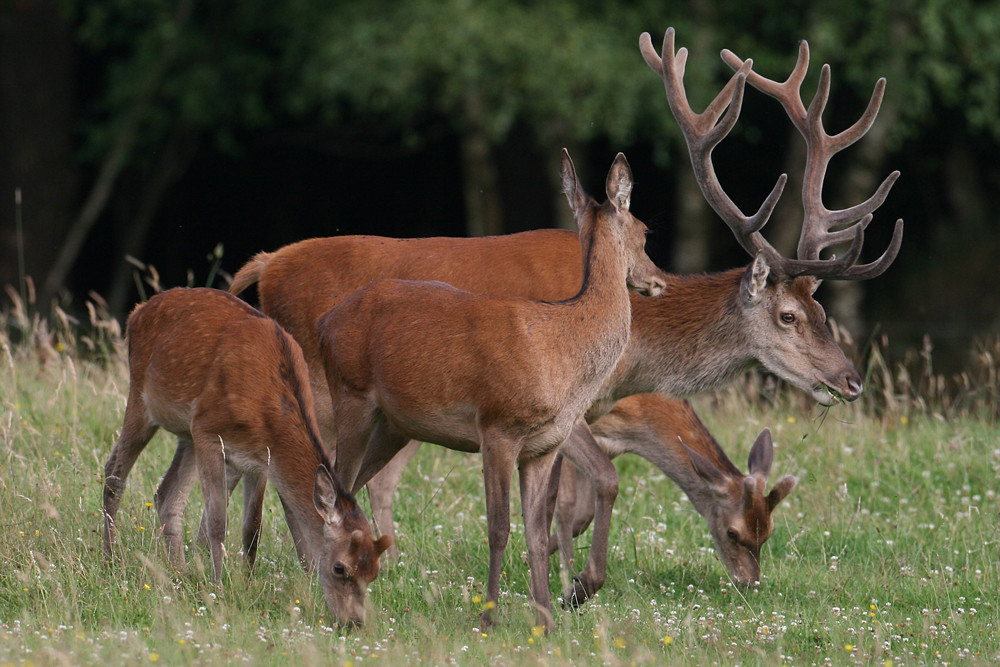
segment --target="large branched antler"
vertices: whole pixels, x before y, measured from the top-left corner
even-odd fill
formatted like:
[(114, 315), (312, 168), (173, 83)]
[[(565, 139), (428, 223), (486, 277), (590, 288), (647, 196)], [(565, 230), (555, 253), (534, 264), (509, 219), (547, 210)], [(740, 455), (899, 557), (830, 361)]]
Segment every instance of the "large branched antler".
[[(899, 170), (890, 173), (870, 198), (855, 206), (839, 210), (828, 210), (822, 202), (823, 183), (830, 160), (837, 153), (852, 145), (867, 133), (878, 114), (886, 84), (885, 78), (878, 79), (868, 105), (861, 117), (850, 127), (835, 135), (827, 134), (821, 121), (829, 98), (831, 72), (829, 64), (823, 65), (817, 90), (807, 110), (803, 105), (800, 89), (808, 68), (809, 58), (808, 44), (805, 40), (800, 42), (797, 63), (785, 83), (778, 83), (753, 72), (748, 73), (748, 82), (757, 89), (777, 99), (806, 141), (807, 155), (802, 191), (803, 221), (797, 252), (799, 261), (790, 261), (784, 271), (792, 275), (806, 273), (829, 278), (860, 280), (875, 277), (885, 271), (895, 258), (900, 248), (903, 230), (903, 219), (897, 220), (889, 246), (879, 259), (864, 265), (855, 265), (863, 240), (864, 230), (871, 221), (875, 210), (884, 202), (892, 186), (900, 175)], [(834, 271), (832, 275), (822, 276), (809, 268), (817, 263), (833, 266), (836, 260), (820, 260), (819, 255), (826, 247), (853, 239), (852, 247), (844, 258), (853, 257), (841, 271)], [(722, 51), (722, 60), (738, 71), (743, 71), (744, 61), (727, 49)]]
[[(712, 151), (728, 134), (737, 121), (741, 110), (746, 79), (752, 65), (752, 59), (743, 63), (726, 85), (701, 114), (694, 113), (688, 102), (684, 88), (683, 79), (688, 49), (682, 48), (674, 54), (674, 28), (667, 29), (663, 39), (662, 56), (655, 52), (648, 32), (640, 35), (640, 50), (648, 65), (663, 78), (668, 103), (686, 141), (697, 183), (709, 204), (732, 230), (743, 247), (754, 257), (759, 252), (766, 252), (769, 260), (780, 261), (781, 256), (758, 232), (769, 219), (783, 191), (787, 176), (782, 174), (768, 196), (754, 215), (746, 216), (725, 192), (718, 180), (712, 161)], [(728, 111), (720, 123), (720, 118), (728, 107)]]
[[(737, 71), (723, 89), (701, 114), (693, 113), (682, 84), (688, 50), (682, 48), (674, 53), (674, 28), (667, 28), (660, 55), (655, 52), (648, 32), (640, 35), (640, 50), (648, 65), (663, 79), (668, 102), (685, 138), (698, 184), (708, 203), (730, 228), (741, 245), (753, 258), (762, 253), (776, 274), (789, 278), (808, 274), (818, 278), (859, 280), (877, 276), (889, 266), (898, 252), (902, 234), (902, 221), (898, 220), (890, 246), (881, 258), (869, 264), (856, 266), (863, 244), (863, 232), (872, 219), (872, 212), (883, 202), (899, 173), (893, 172), (870, 199), (860, 205), (839, 211), (830, 211), (823, 206), (821, 197), (824, 174), (831, 157), (856, 141), (868, 131), (877, 113), (885, 83), (881, 79), (865, 114), (854, 126), (832, 137), (823, 131), (821, 118), (829, 93), (829, 67), (825, 65), (818, 92), (807, 113), (798, 94), (808, 63), (808, 47), (800, 47), (799, 61), (788, 82), (777, 84), (751, 71), (752, 60), (743, 61), (726, 49), (722, 58)], [(747, 217), (724, 191), (715, 173), (710, 154), (737, 122), (746, 81), (760, 90), (777, 98), (807, 141), (808, 154), (803, 190), (804, 218), (797, 259), (784, 258), (761, 234), (760, 230), (768, 220), (783, 191), (787, 176), (783, 173), (756, 214)], [(820, 252), (831, 245), (852, 240), (850, 248), (842, 258), (820, 259)], [(720, 122), (720, 116), (728, 107), (728, 112)], [(853, 222), (848, 227), (835, 228)]]

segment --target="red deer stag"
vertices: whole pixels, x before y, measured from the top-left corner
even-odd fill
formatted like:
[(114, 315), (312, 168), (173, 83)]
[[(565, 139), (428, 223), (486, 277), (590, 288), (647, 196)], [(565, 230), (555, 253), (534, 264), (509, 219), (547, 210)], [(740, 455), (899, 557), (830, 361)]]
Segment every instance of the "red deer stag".
[[(749, 474), (745, 475), (733, 464), (687, 402), (652, 393), (635, 395), (620, 400), (611, 411), (589, 426), (602, 450), (612, 459), (624, 453), (635, 454), (653, 463), (681, 488), (698, 512), (706, 519), (719, 556), (736, 585), (749, 586), (760, 580), (760, 549), (773, 532), (772, 511), (795, 487), (797, 480), (792, 475), (783, 476), (766, 495), (765, 488), (773, 457), (773, 445), (769, 429), (762, 430), (751, 450), (748, 461)], [(563, 562), (571, 562), (572, 537), (584, 531), (594, 517), (594, 491), (572, 466), (563, 466), (558, 494), (560, 536), (550, 543), (550, 553), (559, 545)]]
[(244, 543), (248, 564), (252, 566), (260, 522), (260, 504), (249, 501), (264, 490), (258, 479), (270, 478), (278, 492), (299, 551), (317, 572), (332, 615), (341, 623), (356, 625), (364, 623), (367, 586), (379, 573), (379, 557), (392, 541), (387, 535), (374, 541), (368, 520), (351, 495), (334, 479), (316, 425), (307, 369), (298, 344), (277, 323), (230, 294), (219, 290), (174, 288), (137, 307), (127, 321), (130, 385), (122, 432), (106, 463), (103, 499), (105, 554), (111, 556), (115, 536), (115, 520), (130, 469), (159, 427), (178, 435), (179, 451), (193, 451), (194, 465), (172, 466), (154, 496), (167, 552), (176, 566), (183, 566), (182, 515), (197, 469), (203, 491), (214, 579), (221, 582), (227, 504), (226, 467), (230, 466), (246, 475)]
[(553, 628), (548, 577), (548, 485), (557, 450), (598, 395), (629, 341), (631, 312), (627, 286), (649, 279), (639, 271), (652, 266), (644, 252), (646, 227), (629, 212), (633, 176), (623, 155), (618, 153), (606, 180), (607, 201), (600, 205), (583, 191), (568, 152), (562, 151), (562, 184), (579, 228), (584, 278), (578, 294), (568, 300), (553, 302), (461, 291), (445, 283), (382, 279), (352, 294), (318, 320), (320, 349), (333, 406), (336, 449), (336, 475), (349, 487), (359, 489), (412, 438), (482, 455), (490, 554), (484, 625), (489, 627), (499, 595), (501, 563), (510, 532), (510, 482), (514, 467), (518, 466), (532, 596), (541, 626)]
[[(829, 91), (829, 66), (824, 66), (820, 87), (808, 113), (791, 99), (793, 84), (795, 100), (808, 63), (808, 46), (802, 42), (799, 60), (790, 82), (781, 87), (750, 71), (750, 65), (725, 51), (725, 59), (737, 72), (701, 115), (691, 111), (682, 85), (687, 50), (674, 51), (674, 29), (666, 30), (661, 57), (654, 52), (648, 33), (640, 37), (640, 49), (649, 66), (663, 77), (669, 104), (687, 142), (696, 178), (707, 200), (755, 260), (747, 269), (682, 278), (671, 275), (663, 296), (657, 299), (633, 298), (633, 331), (629, 346), (605, 390), (603, 405), (595, 405), (587, 415), (591, 424), (616, 400), (636, 393), (657, 391), (680, 396), (715, 387), (755, 360), (825, 404), (841, 398), (854, 401), (862, 392), (861, 379), (831, 338), (822, 307), (811, 297), (821, 279), (864, 280), (884, 273), (899, 252), (903, 228), (902, 220), (897, 221), (889, 246), (877, 261), (857, 266), (865, 229), (900, 173), (892, 172), (868, 201), (843, 211), (830, 211), (822, 205), (822, 182), (831, 156), (863, 137), (874, 121), (886, 82), (880, 79), (866, 111), (855, 125), (832, 138), (822, 130), (821, 119)], [(783, 174), (756, 214), (746, 217), (723, 190), (715, 174), (710, 153), (737, 123), (745, 80), (778, 98), (806, 139), (808, 156), (803, 188), (804, 215), (797, 260), (783, 258), (760, 234), (784, 188)], [(578, 603), (594, 592), (603, 580), (605, 555), (595, 557), (595, 550), (606, 549), (608, 528), (600, 494), (610, 487), (595, 484), (598, 509), (590, 558), (567, 601)], [(403, 456), (369, 484), (379, 526), (391, 526), (391, 496), (405, 462)], [(842, 259), (820, 259), (821, 250), (848, 239), (853, 243)], [(576, 517), (595, 510), (575, 508)]]
[[(706, 275), (664, 276), (666, 287), (659, 297), (632, 296), (632, 331), (625, 354), (587, 418), (594, 421), (622, 397), (645, 392), (661, 392), (678, 397), (717, 388), (756, 362), (825, 404), (858, 398), (862, 391), (861, 379), (831, 335), (822, 306), (812, 297), (820, 278), (857, 280), (875, 277), (889, 267), (899, 250), (903, 225), (898, 222), (888, 249), (878, 261), (858, 267), (846, 260), (818, 260), (800, 243), (798, 260), (787, 260), (772, 252), (758, 252), (759, 231), (776, 205), (784, 178), (753, 217), (743, 216), (722, 190), (711, 163), (711, 151), (738, 121), (748, 63), (737, 72), (703, 113), (694, 115), (684, 98), (682, 77), (686, 48), (674, 55), (672, 27), (664, 37), (663, 60), (652, 48), (648, 35), (642, 38), (642, 53), (662, 77), (665, 63), (670, 73), (665, 79), (669, 101), (685, 131), (695, 172), (704, 193), (754, 259), (749, 266)], [(498, 237), (402, 239), (362, 236), (317, 238), (294, 243), (270, 253), (259, 253), (238, 271), (230, 290), (237, 294), (257, 282), (261, 308), (284, 325), (302, 346), (317, 400), (317, 416), (327, 442), (334, 424), (320, 356), (315, 323), (320, 316), (353, 291), (380, 277), (439, 280), (469, 291), (514, 294), (528, 298), (556, 300), (571, 297), (581, 284), (578, 234), (567, 230), (538, 230)], [(615, 469), (581, 427), (562, 449), (594, 482), (598, 503), (590, 558), (563, 599), (580, 603), (603, 585), (611, 506), (618, 491)], [(414, 443), (369, 483), (377, 525), (381, 531), (392, 531), (391, 497), (399, 472), (418, 447)], [(870, 214), (888, 194), (889, 180), (865, 206)], [(814, 238), (816, 219), (805, 217), (801, 238)]]

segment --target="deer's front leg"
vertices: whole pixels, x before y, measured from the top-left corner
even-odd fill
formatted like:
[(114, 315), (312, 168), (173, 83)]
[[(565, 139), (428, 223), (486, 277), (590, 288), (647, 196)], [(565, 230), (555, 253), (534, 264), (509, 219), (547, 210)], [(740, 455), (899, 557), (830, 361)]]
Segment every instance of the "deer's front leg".
[(531, 570), (531, 595), (536, 608), (537, 624), (544, 627), (547, 633), (555, 628), (551, 608), (551, 597), (549, 589), (549, 555), (548, 548), (549, 514), (548, 510), (549, 484), (557, 449), (546, 454), (520, 462), (519, 469), (522, 509), (529, 566)]
[(581, 419), (576, 424), (569, 438), (561, 449), (562, 454), (581, 472), (590, 480), (596, 497), (592, 545), (587, 561), (582, 571), (574, 577), (573, 586), (564, 592), (563, 603), (566, 607), (578, 606), (587, 600), (603, 586), (606, 579), (606, 568), (612, 509), (618, 493), (618, 475), (613, 463), (598, 445), (585, 422)]
[[(253, 571), (261, 530), (263, 501), (267, 483), (267, 475), (253, 475), (249, 474), (244, 477), (243, 485), (243, 515), (242, 540), (245, 562), (248, 571)], [(232, 492), (232, 487), (227, 484), (227, 489), (230, 495)], [(227, 466), (227, 480), (232, 469)]]
[(225, 442), (220, 436), (204, 433), (193, 433), (194, 438), (195, 456), (205, 503), (206, 531), (210, 547), (213, 569), (213, 578), (217, 584), (221, 584), (223, 559), (223, 545), (226, 529), (226, 510), (228, 497), (226, 485)]
[(392, 537), (392, 544), (383, 555), (383, 559), (394, 559), (398, 557), (399, 551), (396, 542), (394, 528), (393, 500), (395, 491), (398, 486), (405, 467), (418, 451), (421, 443), (412, 439), (408, 444), (391, 459), (367, 484), (375, 529), (379, 535), (387, 535)]
[(183, 540), (183, 513), (192, 487), (196, 477), (196, 466), (193, 443), (178, 436), (175, 455), (154, 496), (155, 506), (161, 525), (161, 537), (164, 542), (169, 559), (174, 567), (182, 568), (185, 563)]
[(378, 413), (377, 406), (362, 398), (331, 385), (336, 428), (335, 442), (331, 451), (331, 457), (334, 461), (334, 474), (346, 488), (355, 493), (362, 484), (357, 483), (372, 432), (375, 426)]

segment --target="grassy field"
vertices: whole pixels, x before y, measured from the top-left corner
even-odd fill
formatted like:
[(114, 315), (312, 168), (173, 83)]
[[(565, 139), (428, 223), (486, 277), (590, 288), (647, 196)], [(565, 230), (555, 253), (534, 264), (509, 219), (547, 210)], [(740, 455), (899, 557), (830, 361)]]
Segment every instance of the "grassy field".
[[(737, 388), (695, 402), (705, 422), (741, 468), (757, 431), (770, 425), (777, 444), (772, 476), (795, 473), (800, 485), (777, 510), (775, 535), (764, 548), (762, 586), (746, 595), (729, 584), (702, 519), (670, 481), (640, 458), (620, 458), (621, 491), (615, 512), (607, 585), (584, 609), (556, 614), (557, 631), (545, 637), (533, 630), (519, 506), (507, 555), (497, 627), (486, 634), (475, 628), (484, 592), (488, 556), (479, 458), (426, 445), (405, 475), (396, 503), (401, 560), (386, 564), (371, 588), (369, 625), (346, 635), (333, 627), (318, 584), (298, 566), (275, 494), (270, 490), (257, 570), (245, 573), (238, 552), (238, 531), (230, 529), (228, 569), (222, 590), (211, 585), (207, 553), (190, 541), (188, 570), (170, 571), (158, 535), (152, 496), (173, 451), (173, 442), (161, 432), (136, 464), (119, 515), (121, 557), (106, 565), (102, 556), (100, 510), (103, 466), (121, 423), (128, 379), (113, 327), (86, 340), (67, 325), (46, 344), (16, 344), (0, 335), (0, 665), (45, 664), (364, 664), (767, 664), (951, 665), (1000, 663), (998, 540), (1000, 437), (994, 410), (941, 406), (934, 389), (882, 364), (860, 404), (820, 411), (790, 394), (773, 402), (747, 400)], [(195, 531), (202, 504), (196, 489), (187, 516), (188, 530)], [(553, 557), (552, 592), (563, 589)], [(240, 502), (233, 502), (229, 524), (237, 525)], [(586, 535), (576, 543), (581, 555), (588, 547)]]

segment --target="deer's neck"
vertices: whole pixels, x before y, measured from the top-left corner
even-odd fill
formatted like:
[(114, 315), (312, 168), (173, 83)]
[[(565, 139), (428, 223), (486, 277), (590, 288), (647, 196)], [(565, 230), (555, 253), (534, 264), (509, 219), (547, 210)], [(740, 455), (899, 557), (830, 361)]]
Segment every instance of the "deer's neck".
[(315, 416), (313, 401), (304, 364), (296, 360), (290, 350), (286, 349), (284, 362), (281, 366), (286, 392), (280, 399), (282, 417), (266, 421), (268, 441), (275, 444), (266, 452), (266, 465), (258, 472), (268, 478), (280, 496), (286, 513), (293, 515), (305, 541), (306, 553), (314, 560), (320, 558), (323, 539), (323, 521), (315, 508), (314, 495), (317, 468), (322, 464), (332, 472), (334, 468), (325, 453)]
[(628, 271), (627, 260), (622, 249), (622, 240), (611, 223), (598, 221), (590, 224), (581, 235), (583, 262), (583, 281), (580, 292), (576, 296), (561, 303), (561, 338), (569, 344), (566, 348), (574, 350), (576, 368), (589, 370), (587, 377), (597, 382), (594, 391), (603, 383), (620, 358), (629, 340), (631, 316), (631, 306), (626, 282)]
[(650, 397), (636, 396), (631, 403), (620, 404), (615, 410), (590, 426), (595, 436), (604, 438), (603, 446), (613, 456), (622, 453), (633, 453), (651, 462), (673, 481), (689, 498), (697, 511), (704, 516), (709, 516), (718, 501), (718, 494), (693, 467), (684, 445), (700, 454), (733, 479), (742, 478), (742, 474), (731, 461), (686, 401), (671, 400), (661, 396)]
[(672, 276), (663, 294), (657, 297), (632, 296), (632, 326), (629, 344), (604, 391), (607, 398), (614, 399), (642, 392), (660, 392), (675, 396), (685, 396), (718, 387), (755, 362), (745, 314), (740, 303), (740, 282), (744, 269), (735, 269), (722, 273), (687, 276)]

